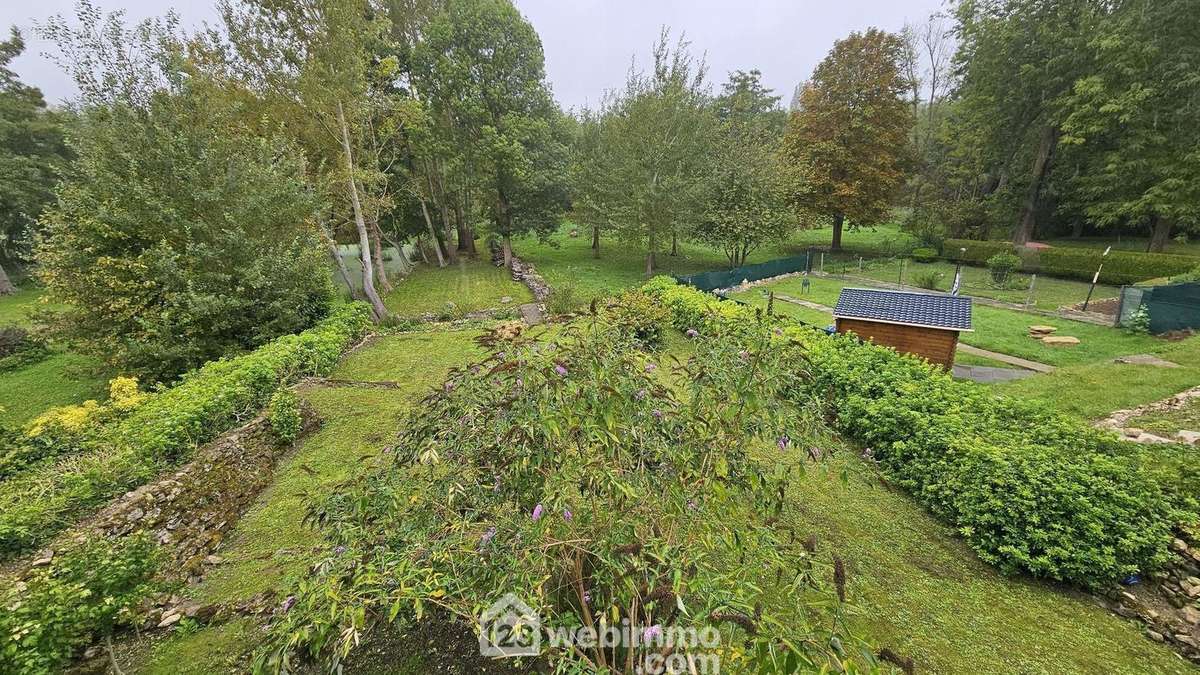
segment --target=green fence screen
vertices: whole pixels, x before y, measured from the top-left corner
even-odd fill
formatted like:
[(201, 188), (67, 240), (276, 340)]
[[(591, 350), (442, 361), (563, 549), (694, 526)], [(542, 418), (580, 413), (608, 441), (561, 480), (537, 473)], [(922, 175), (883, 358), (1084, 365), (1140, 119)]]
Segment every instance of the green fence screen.
[(1123, 289), (1120, 310), (1120, 323), (1125, 326), (1139, 307), (1145, 308), (1149, 315), (1151, 334), (1161, 334), (1169, 331), (1200, 328), (1200, 283), (1180, 283), (1151, 287), (1128, 287)]
[(808, 264), (808, 255), (802, 255), (774, 260), (759, 264), (745, 266), (726, 271), (713, 271), (674, 277), (681, 283), (689, 285), (703, 291), (710, 291), (737, 286), (744, 281), (755, 281), (791, 273), (806, 271)]

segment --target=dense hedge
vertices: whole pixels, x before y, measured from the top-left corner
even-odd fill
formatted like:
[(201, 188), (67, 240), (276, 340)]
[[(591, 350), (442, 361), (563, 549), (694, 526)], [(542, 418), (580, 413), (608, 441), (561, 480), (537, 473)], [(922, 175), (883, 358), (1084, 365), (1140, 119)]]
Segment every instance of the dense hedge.
[[(1007, 572), (1026, 571), (1036, 576), (1095, 586), (1160, 564), (1166, 557), (1173, 524), (1185, 514), (1140, 463), (1140, 456), (1114, 437), (1059, 414), (1000, 397), (977, 385), (955, 381), (939, 368), (847, 336), (831, 336), (791, 326), (781, 333), (805, 343), (809, 359), (798, 367), (808, 369), (817, 392), (832, 392), (840, 431), (872, 450), (885, 474), (902, 485), (937, 516), (955, 525), (968, 544), (985, 560)], [(668, 306), (677, 329), (706, 331), (723, 330), (727, 325), (754, 326), (749, 310), (658, 277), (644, 287)]]
[[(1015, 248), (1010, 242), (948, 239), (943, 243), (943, 255), (951, 260), (960, 259), (972, 264), (985, 265), (989, 258), (1000, 253), (1017, 253), (1022, 261), (1022, 270), (1026, 272), (1090, 281), (1101, 261), (1102, 250), (1090, 248), (1056, 247), (1039, 250)], [(1132, 284), (1144, 280), (1181, 274), (1197, 267), (1197, 259), (1190, 256), (1115, 250), (1104, 258), (1100, 282), (1113, 285)], [(963, 248), (967, 249), (965, 253), (959, 251)]]
[(185, 376), (177, 386), (148, 398), (127, 415), (93, 430), (82, 447), (68, 452), (45, 451), (44, 458), (0, 483), (0, 556), (15, 553), (39, 545), (82, 513), (121, 492), (142, 483), (187, 456), (196, 447), (257, 413), (279, 387), (302, 376), (328, 373), (348, 345), (364, 332), (371, 319), (368, 306), (357, 303), (340, 308), (313, 328), (298, 334), (281, 337), (247, 355), (214, 361)]

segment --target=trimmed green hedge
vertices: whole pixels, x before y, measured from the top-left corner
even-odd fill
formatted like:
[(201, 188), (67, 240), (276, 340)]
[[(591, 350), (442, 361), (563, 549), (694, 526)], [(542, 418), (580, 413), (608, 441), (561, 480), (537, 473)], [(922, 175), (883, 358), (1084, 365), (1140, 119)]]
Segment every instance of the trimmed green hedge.
[[(1163, 489), (1135, 451), (1112, 436), (1057, 413), (997, 396), (977, 385), (955, 381), (942, 370), (917, 359), (846, 336), (829, 336), (807, 329), (790, 327), (777, 331), (806, 345), (809, 359), (798, 366), (810, 373), (812, 389), (804, 395), (832, 393), (839, 431), (872, 451), (883, 471), (939, 517), (954, 525), (980, 557), (1008, 573), (1023, 571), (1038, 576), (1094, 587), (1159, 565), (1166, 559), (1173, 525), (1185, 516), (1182, 504)], [(681, 330), (713, 331), (759, 325), (751, 310), (672, 283), (671, 279), (655, 278), (644, 288), (670, 308), (674, 325)]]
[[(1090, 248), (1056, 247), (1039, 250), (1014, 247), (1010, 242), (948, 239), (943, 243), (943, 255), (950, 260), (962, 259), (966, 263), (984, 266), (989, 258), (1000, 253), (1016, 253), (1022, 260), (1022, 271), (1058, 277), (1077, 279), (1090, 282), (1101, 261), (1103, 250)], [(1100, 278), (1101, 283), (1116, 285), (1131, 284), (1150, 279), (1182, 274), (1196, 267), (1200, 262), (1194, 256), (1114, 250), (1103, 259), (1104, 266)], [(963, 248), (967, 249), (964, 254), (959, 251)]]
[(129, 415), (98, 429), (80, 451), (60, 457), (51, 456), (0, 483), (0, 555), (14, 554), (39, 545), (88, 510), (122, 492), (143, 483), (187, 457), (195, 448), (258, 413), (277, 389), (301, 377), (329, 373), (345, 349), (365, 331), (371, 320), (368, 306), (356, 303), (340, 308), (312, 329), (277, 339), (246, 355), (212, 362), (185, 376), (177, 386), (150, 397)]

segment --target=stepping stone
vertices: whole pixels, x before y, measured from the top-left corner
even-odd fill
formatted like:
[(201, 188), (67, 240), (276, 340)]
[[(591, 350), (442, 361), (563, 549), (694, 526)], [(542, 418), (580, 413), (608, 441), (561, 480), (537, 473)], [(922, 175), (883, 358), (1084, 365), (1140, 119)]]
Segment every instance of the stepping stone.
[(1134, 354), (1136, 355), (1122, 356), (1114, 359), (1114, 363), (1155, 366), (1156, 367), (1174, 368), (1181, 367), (1176, 363), (1167, 361), (1150, 354)]
[(520, 313), (525, 323), (530, 326), (542, 323), (544, 320), (544, 316), (538, 304), (534, 303), (527, 303), (519, 306)]
[(1044, 344), (1051, 346), (1071, 346), (1080, 344), (1080, 339), (1070, 336), (1054, 336), (1050, 335), (1042, 338), (1041, 339)]
[(1042, 325), (1033, 325), (1029, 327), (1030, 334), (1038, 334), (1047, 335), (1058, 330), (1055, 326)]
[(1177, 432), (1176, 436), (1182, 441), (1189, 444), (1196, 445), (1200, 440), (1200, 432), (1188, 430), (1184, 430)]

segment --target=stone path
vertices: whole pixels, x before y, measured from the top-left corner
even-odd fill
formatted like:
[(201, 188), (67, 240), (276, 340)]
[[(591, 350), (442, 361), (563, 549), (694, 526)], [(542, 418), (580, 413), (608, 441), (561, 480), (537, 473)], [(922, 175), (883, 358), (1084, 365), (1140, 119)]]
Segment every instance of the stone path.
[(1057, 367), (1009, 355), (982, 349), (961, 343), (959, 343), (957, 349), (961, 352), (991, 359), (1027, 370), (1034, 371), (1040, 373), (1049, 373), (1055, 371)]
[[(958, 351), (998, 361), (1022, 369), (1039, 373), (1052, 373), (1056, 367), (1005, 354), (990, 351), (960, 343), (957, 347)], [(992, 379), (983, 379), (975, 381), (1003, 381), (1026, 376), (1010, 369), (981, 366), (963, 366), (963, 368), (970, 368), (980, 373), (987, 373), (993, 371), (1004, 371), (1018, 374), (1004, 375), (995, 373), (979, 376)], [(776, 294), (775, 298), (781, 301), (832, 314), (832, 308), (818, 303), (799, 299), (784, 294)], [(972, 377), (967, 379), (976, 379)]]
[(1026, 378), (1038, 374), (1032, 370), (1012, 368), (1004, 368), (972, 365), (955, 364), (951, 372), (956, 379), (964, 379), (986, 384), (1010, 381)]

